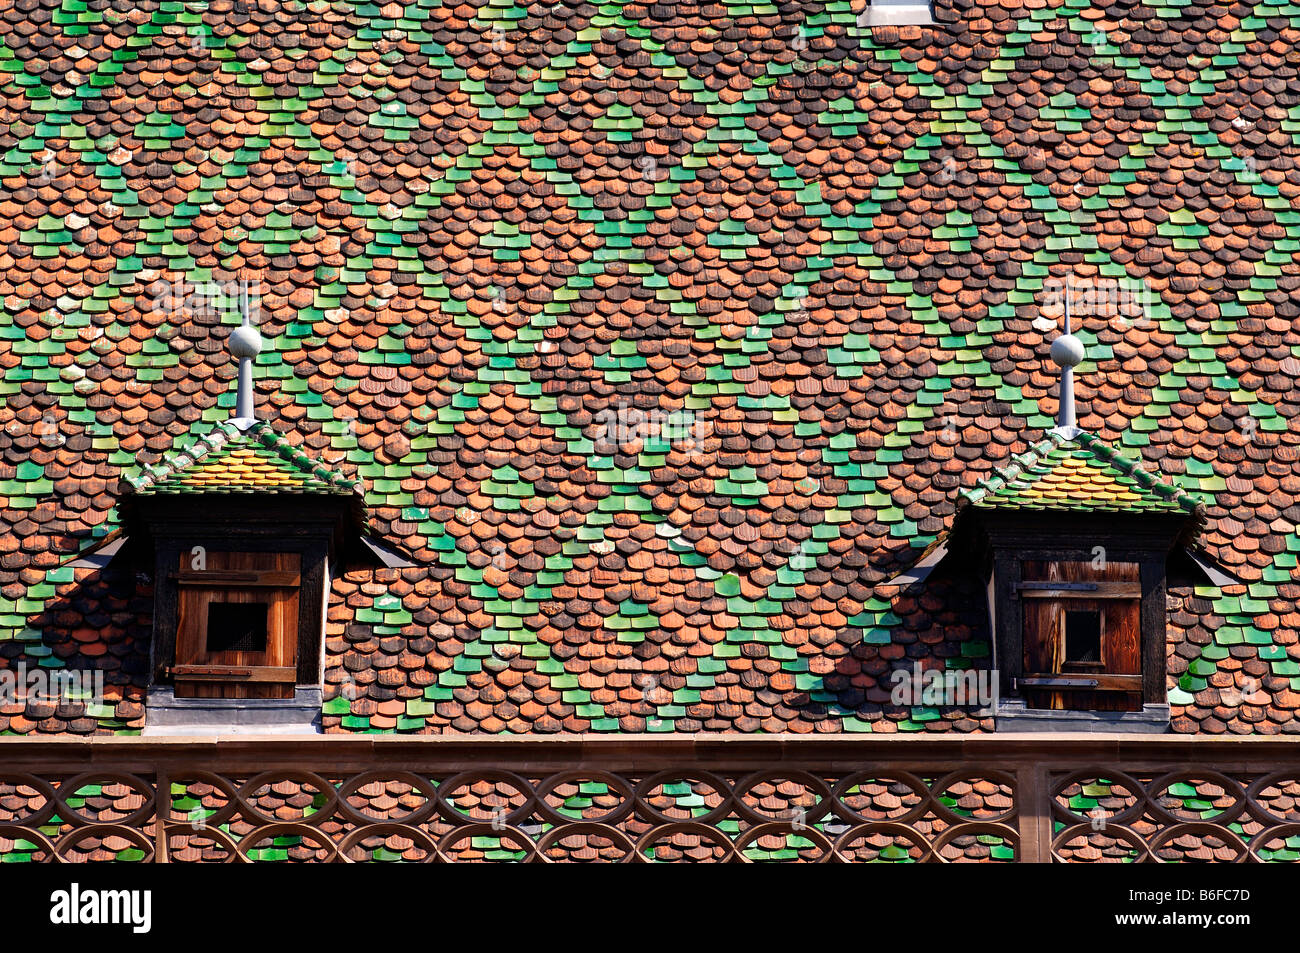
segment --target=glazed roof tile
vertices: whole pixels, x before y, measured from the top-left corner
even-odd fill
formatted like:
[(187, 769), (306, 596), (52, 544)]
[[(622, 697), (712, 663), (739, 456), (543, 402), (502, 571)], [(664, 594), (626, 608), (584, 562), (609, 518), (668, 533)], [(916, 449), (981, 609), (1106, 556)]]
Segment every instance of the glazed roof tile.
[[(1079, 425), (1207, 505), (1206, 548), (1250, 585), (1243, 593), (1171, 595), (1168, 672), (1176, 732), (1300, 733), (1300, 165), (1300, 7), (1293, 3), (935, 0), (935, 28), (861, 29), (851, 4), (317, 2), (37, 2), (0, 9), (0, 663), (104, 668), (109, 696), (88, 709), (0, 710), (0, 732), (133, 731), (142, 724), (152, 601), (124, 580), (53, 565), (114, 525), (117, 478), (166, 459), (189, 434), (227, 419), (234, 397), (223, 338), (239, 321), (223, 283), (241, 274), (261, 276), (257, 408), (319, 464), (361, 480), (379, 530), (417, 555), (423, 568), (333, 579), (325, 658), (327, 732), (974, 731), (992, 727), (965, 710), (891, 706), (888, 672), (903, 659), (941, 668), (989, 666), (990, 649), (977, 586), (890, 595), (875, 588), (949, 524), (960, 492), (1021, 454), (1055, 409), (1049, 299), (1066, 279), (1083, 285), (1077, 331), (1091, 359), (1078, 369)], [(1221, 690), (1250, 683), (1256, 704), (1222, 705)]]

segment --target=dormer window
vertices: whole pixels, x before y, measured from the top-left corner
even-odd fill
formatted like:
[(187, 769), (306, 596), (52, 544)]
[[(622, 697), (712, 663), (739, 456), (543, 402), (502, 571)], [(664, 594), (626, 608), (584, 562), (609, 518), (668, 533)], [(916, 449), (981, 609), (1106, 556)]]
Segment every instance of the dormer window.
[(169, 668), (177, 697), (241, 697), (292, 698), (297, 680), (297, 651), (300, 640), (299, 606), (302, 555), (297, 553), (229, 552), (204, 553), (202, 568), (195, 568), (195, 555), (182, 552), (175, 580), (178, 593), (178, 616), (173, 665)]
[(152, 553), (155, 598), (152, 681), (146, 712), (146, 731), (186, 710), (202, 708), (199, 699), (263, 700), (240, 714), (247, 720), (255, 708), (274, 710), (273, 698), (298, 707), (303, 718), (318, 716), (325, 607), (332, 565), (364, 554), (364, 507), (355, 483), (318, 465), (262, 421), (228, 421), (185, 451), (175, 454), (134, 481), (119, 504), (134, 540)]
[[(1006, 467), (962, 494), (949, 548), (990, 567), (990, 615), (996, 664), (1001, 676), (1000, 727), (1043, 727), (1053, 720), (1042, 713), (1114, 713), (1114, 723), (1140, 722), (1146, 730), (1162, 729), (1167, 722), (1165, 671), (1165, 600), (1171, 554), (1190, 545), (1200, 525), (1201, 509), (1194, 500), (1117, 455), (1090, 433), (1053, 431)], [(1022, 712), (1033, 721), (1016, 725)]]
[(126, 482), (118, 507), (125, 527), (76, 561), (84, 566), (127, 554), (152, 572), (154, 591), (151, 680), (146, 703), (145, 733), (205, 730), (316, 730), (320, 719), (325, 610), (332, 573), (354, 567), (400, 567), (412, 565), (404, 554), (370, 534), (360, 485), (305, 455), (269, 424), (253, 417), (252, 360), (260, 349), (260, 336), (248, 324), (245, 298), (245, 324), (231, 334), (231, 350), (240, 361), (236, 416)]
[(1175, 487), (1162, 482), (1074, 424), (1072, 369), (1083, 357), (1082, 345), (1070, 333), (1067, 313), (1066, 334), (1053, 343), (1052, 356), (1062, 368), (1060, 424), (994, 474), (960, 495), (951, 531), (933, 544), (914, 568), (890, 580), (894, 584), (917, 583), (942, 562), (954, 561), (985, 577), (999, 693), (996, 721), (998, 730), (1166, 730), (1170, 719), (1166, 695), (1166, 592), (1169, 585), (1235, 585), (1237, 581), (1194, 547), (1205, 517), (1202, 505)]

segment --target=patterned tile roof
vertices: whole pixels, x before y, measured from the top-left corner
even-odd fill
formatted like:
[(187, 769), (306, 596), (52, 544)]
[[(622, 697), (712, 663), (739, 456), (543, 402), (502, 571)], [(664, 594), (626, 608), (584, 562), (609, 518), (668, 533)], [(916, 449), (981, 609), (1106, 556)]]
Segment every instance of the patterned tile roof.
[(1070, 439), (1053, 430), (1022, 454), (1014, 456), (1011, 462), (977, 483), (976, 487), (960, 492), (958, 505), (969, 504), (989, 509), (1074, 510), (1089, 512), (1183, 512), (1200, 515), (1204, 508), (1178, 487), (1162, 482), (1142, 468), (1139, 463), (1114, 452), (1093, 435), (1083, 432)]
[(183, 451), (167, 455), (159, 466), (146, 466), (142, 475), (124, 477), (136, 495), (219, 494), (353, 494), (361, 485), (317, 463), (291, 444), (265, 421), (257, 421), (243, 431), (232, 422), (223, 423)]
[(990, 653), (978, 587), (958, 580), (916, 596), (876, 587), (950, 521), (960, 488), (1010, 462), (1055, 411), (1052, 298), (1067, 281), (1087, 292), (1073, 311), (1091, 360), (1078, 368), (1079, 424), (1207, 505), (1206, 547), (1249, 585), (1245, 594), (1194, 592), (1171, 608), (1168, 670), (1177, 732), (1300, 732), (1300, 391), (1300, 5), (1179, 0), (936, 0), (934, 28), (859, 29), (860, 0), (769, 4), (234, 0), (207, 3), (44, 0), (0, 9), (0, 660), (105, 670), (109, 691), (102, 705), (0, 708), (0, 731), (121, 731), (140, 727), (151, 609), (146, 586), (58, 564), (114, 525), (116, 478), (227, 418), (235, 399), (223, 336), (240, 321), (224, 284), (241, 273), (261, 276), (258, 413), (324, 465), (362, 481), (379, 527), (425, 566), (334, 579), (327, 628), (325, 728), (331, 731), (972, 731), (990, 727), (960, 710), (891, 706), (887, 687), (895, 666), (987, 667)]

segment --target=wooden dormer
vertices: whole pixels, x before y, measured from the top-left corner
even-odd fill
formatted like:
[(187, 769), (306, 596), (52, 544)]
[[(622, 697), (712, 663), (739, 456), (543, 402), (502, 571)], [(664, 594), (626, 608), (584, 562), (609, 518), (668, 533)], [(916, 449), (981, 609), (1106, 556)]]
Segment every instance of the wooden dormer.
[(958, 518), (964, 546), (983, 551), (991, 572), (991, 616), (1002, 697), (1033, 711), (1147, 712), (1153, 724), (1166, 720), (1166, 598), (1171, 562), (1176, 571), (1192, 559), (1185, 552), (1195, 544), (1205, 518), (1202, 506), (1186, 494), (1159, 480), (1084, 431), (1068, 437), (1054, 430), (1025, 454), (960, 497)]
[(125, 520), (152, 543), (155, 596), (152, 678), (155, 685), (173, 685), (176, 697), (291, 698), (297, 685), (318, 685), (328, 567), (349, 549), (348, 538), (364, 532), (365, 511), (358, 484), (316, 464), (263, 421), (227, 421), (191, 447), (129, 483), (120, 505)]
[(1065, 334), (1052, 343), (1052, 356), (1062, 368), (1059, 425), (986, 479), (960, 493), (952, 525), (909, 570), (889, 580), (892, 585), (918, 583), (940, 564), (977, 575), (985, 584), (999, 700), (995, 714), (998, 729), (1166, 731), (1170, 719), (1166, 695), (1166, 594), (1169, 586), (1241, 584), (1197, 546), (1205, 521), (1204, 506), (1183, 491), (1162, 481), (1075, 424), (1072, 370), (1083, 358), (1083, 347), (1070, 332), (1067, 312)]
[(351, 568), (410, 567), (409, 556), (372, 534), (360, 484), (311, 458), (271, 425), (253, 416), (252, 360), (261, 348), (260, 335), (246, 323), (231, 334), (231, 350), (240, 362), (236, 415), (134, 477), (124, 477), (118, 508), (122, 527), (72, 564), (101, 567), (113, 559), (128, 558), (153, 576), (154, 611), (145, 731), (215, 728), (310, 730), (320, 722), (325, 618), (331, 575)]

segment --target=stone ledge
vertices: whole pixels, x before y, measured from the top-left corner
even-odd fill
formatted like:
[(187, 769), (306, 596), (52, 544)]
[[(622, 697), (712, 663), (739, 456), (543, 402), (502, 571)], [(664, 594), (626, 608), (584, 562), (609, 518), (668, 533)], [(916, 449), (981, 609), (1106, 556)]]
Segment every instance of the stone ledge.
[(150, 688), (146, 703), (146, 720), (141, 735), (280, 734), (321, 734), (322, 689), (316, 687), (298, 687), (293, 699), (176, 698), (172, 688)]
[(1127, 712), (1079, 711), (1027, 709), (1022, 699), (1000, 700), (995, 713), (995, 724), (997, 732), (1065, 732), (1147, 734), (1168, 732), (1170, 723), (1170, 706), (1166, 704), (1145, 705), (1141, 711)]

